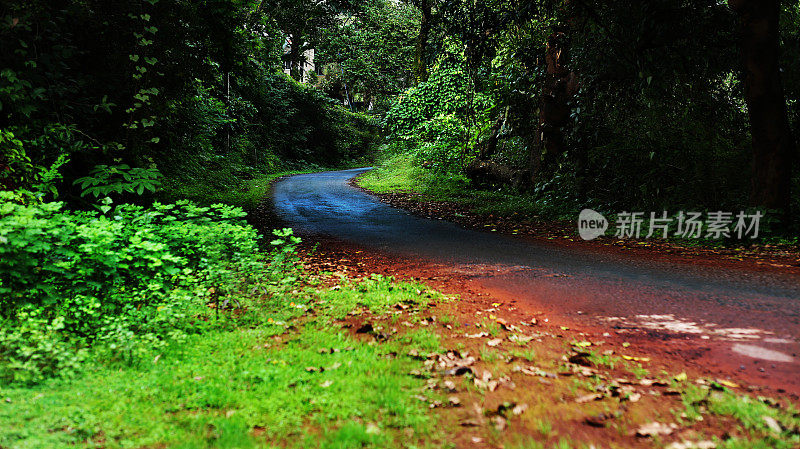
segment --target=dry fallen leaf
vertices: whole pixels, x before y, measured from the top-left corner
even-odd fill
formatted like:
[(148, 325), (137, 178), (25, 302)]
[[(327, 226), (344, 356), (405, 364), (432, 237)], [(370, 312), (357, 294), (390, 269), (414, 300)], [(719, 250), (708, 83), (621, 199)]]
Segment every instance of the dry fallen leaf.
[(719, 380), (718, 378), (717, 383), (718, 383), (723, 386), (730, 388), (740, 388), (740, 385), (737, 384), (733, 382), (726, 380)]
[(516, 334), (512, 334), (509, 338), (510, 341), (518, 343), (526, 343), (534, 339), (534, 337), (532, 336), (522, 335)]
[(584, 403), (591, 402), (597, 400), (603, 399), (603, 395), (598, 393), (592, 393), (594, 394), (589, 394), (579, 397), (575, 400), (575, 402), (580, 403)]
[(681, 442), (674, 442), (666, 446), (666, 449), (713, 449), (717, 447), (716, 443), (708, 440), (693, 442), (685, 440)]
[(762, 419), (766, 425), (770, 430), (776, 434), (780, 434), (783, 430), (780, 424), (773, 417), (767, 416), (762, 416)]
[(467, 419), (460, 421), (460, 425), (466, 427), (475, 427), (480, 426), (480, 422), (476, 419)]
[(637, 402), (641, 399), (642, 395), (639, 393), (632, 393), (625, 399), (631, 402)]
[(605, 427), (608, 421), (615, 418), (619, 416), (619, 412), (615, 413), (606, 412), (587, 417), (584, 420), (585, 423), (591, 426), (596, 427)]
[(490, 335), (486, 332), (478, 332), (480, 333), (472, 334), (465, 334), (465, 337), (468, 338), (480, 338), (485, 337)]
[(663, 435), (669, 435), (673, 433), (676, 428), (677, 430), (677, 425), (673, 424), (666, 424), (658, 422), (653, 422), (640, 426), (636, 431), (636, 435), (642, 437), (649, 437)]
[(512, 410), (512, 414), (516, 416), (520, 415), (525, 412), (528, 408), (528, 405), (523, 403), (524, 404), (519, 404), (515, 406)]
[(504, 417), (500, 416), (493, 416), (491, 419), (492, 424), (494, 428), (498, 431), (502, 431), (506, 428), (507, 424), (507, 420)]

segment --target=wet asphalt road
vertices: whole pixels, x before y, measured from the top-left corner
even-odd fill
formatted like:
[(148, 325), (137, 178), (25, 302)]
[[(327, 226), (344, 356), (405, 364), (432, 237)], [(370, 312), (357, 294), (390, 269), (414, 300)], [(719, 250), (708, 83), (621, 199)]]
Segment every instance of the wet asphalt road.
[(585, 250), (537, 244), (489, 233), (467, 230), (447, 222), (420, 218), (382, 203), (375, 198), (348, 185), (348, 180), (368, 169), (356, 169), (294, 176), (280, 181), (273, 187), (277, 215), (301, 233), (323, 234), (383, 251), (471, 268), (477, 275), (486, 272), (485, 285), (524, 300), (564, 310), (580, 310), (584, 315), (622, 325), (632, 325), (672, 332), (683, 332), (731, 342), (730, 347), (741, 356), (743, 364), (752, 359), (761, 360), (773, 367), (778, 364), (800, 367), (800, 278), (789, 274), (712, 268), (634, 258)]

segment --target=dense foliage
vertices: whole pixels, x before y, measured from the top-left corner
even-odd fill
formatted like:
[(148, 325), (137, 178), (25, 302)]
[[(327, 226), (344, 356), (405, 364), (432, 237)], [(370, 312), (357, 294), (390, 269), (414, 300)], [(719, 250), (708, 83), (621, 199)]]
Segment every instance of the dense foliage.
[[(219, 314), (228, 312), (260, 282), (269, 271), (258, 251), (256, 231), (243, 221), (244, 213), (239, 209), (223, 205), (200, 207), (185, 201), (169, 205), (156, 204), (148, 208), (130, 205), (106, 206), (103, 213), (65, 211), (62, 203), (21, 204), (18, 197), (5, 191), (0, 207), (0, 319), (3, 325), (0, 335), (0, 379), (4, 382), (34, 382), (48, 376), (71, 374), (92, 347), (109, 360), (136, 361), (142, 351), (148, 353), (182, 336), (221, 324)], [(279, 232), (280, 238), (272, 242), (276, 249), (271, 270), (281, 270), (289, 263), (298, 240), (288, 232)]]
[[(751, 37), (747, 18), (765, 9), (750, 2), (687, 2), (668, 0), (644, 3), (471, 1), (422, 1), (431, 8), (432, 29), (424, 42), (426, 71), (430, 77), (397, 97), (387, 117), (391, 154), (410, 153), (420, 166), (470, 177), (464, 188), (512, 186), (531, 193), (530, 202), (550, 205), (541, 210), (572, 213), (586, 206), (612, 212), (621, 210), (736, 209), (757, 206), (786, 211), (787, 173), (797, 163), (795, 143), (798, 127), (798, 4), (775, 2), (775, 17), (780, 13), (775, 48), (785, 95), (771, 111), (779, 128), (781, 103), (786, 110), (793, 137), (782, 138), (787, 144), (765, 142), (761, 135), (768, 124), (747, 112), (767, 100), (750, 101), (755, 90), (747, 88), (753, 63), (744, 63)], [(456, 99), (441, 80), (452, 79), (463, 88)], [(800, 179), (794, 169), (792, 205), (798, 207)], [(775, 139), (783, 132), (778, 129), (767, 132)]]
[(36, 185), (54, 167), (64, 180), (51, 179), (62, 198), (74, 204), (85, 190), (126, 199), (157, 190), (152, 180), (158, 172), (172, 182), (201, 183), (208, 172), (223, 171), (225, 179), (239, 179), (255, 172), (271, 172), (305, 163), (332, 166), (363, 157), (374, 138), (374, 127), (368, 118), (349, 112), (312, 87), (295, 82), (280, 72), (284, 35), (278, 25), (277, 10), (255, 1), (222, 1), (141, 0), (135, 1), (46, 1), (4, 2), (0, 10), (0, 121), (2, 153), (0, 157), (0, 180), (4, 188), (37, 190)]
[(381, 0), (359, 1), (336, 26), (326, 29), (320, 40), (316, 54), (317, 66), (321, 68), (318, 73), (325, 76), (321, 88), (333, 98), (340, 98), (355, 109), (371, 109), (384, 112), (391, 97), (408, 87), (412, 84), (414, 42), (417, 36), (419, 26), (418, 11), (406, 3)]
[[(428, 0), (411, 1), (205, 0), (100, 0), (10, 1), (0, 6), (0, 318), (1, 379), (11, 382), (32, 382), (74, 371), (86, 355), (103, 349), (114, 360), (135, 360), (137, 351), (204, 328), (225, 307), (223, 298), (235, 298), (266, 264), (258, 256), (256, 232), (242, 221), (242, 210), (222, 205), (201, 207), (180, 198), (251, 205), (261, 200), (276, 172), (366, 162), (383, 126), (387, 152), (397, 166), (428, 179), (441, 190), (487, 188), (524, 191), (509, 208), (557, 215), (591, 207), (606, 211), (692, 208), (736, 210), (750, 206), (788, 210), (799, 202), (795, 138), (800, 120), (799, 10), (797, 3), (651, 1), (644, 3)], [(287, 249), (272, 253), (272, 266), (284, 266), (297, 242), (289, 231), (279, 231), (273, 244)], [(749, 24), (766, 13), (774, 33), (760, 40)], [(301, 73), (313, 50), (316, 57), (313, 73)]]

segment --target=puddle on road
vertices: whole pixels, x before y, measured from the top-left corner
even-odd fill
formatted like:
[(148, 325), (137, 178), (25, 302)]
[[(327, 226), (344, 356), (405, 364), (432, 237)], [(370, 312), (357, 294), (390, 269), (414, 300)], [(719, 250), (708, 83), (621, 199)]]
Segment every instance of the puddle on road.
[(736, 353), (753, 358), (776, 362), (783, 362), (790, 363), (794, 361), (794, 358), (787, 354), (777, 351), (764, 348), (759, 346), (748, 344), (742, 344), (738, 343), (733, 345), (732, 350)]
[(514, 265), (512, 266), (500, 264), (464, 264), (451, 267), (441, 266), (453, 274), (476, 277), (491, 277), (509, 275), (537, 270), (544, 272), (548, 270), (540, 269), (536, 269), (531, 267), (520, 265)]
[(795, 340), (775, 337), (772, 332), (754, 328), (725, 328), (713, 323), (700, 323), (670, 315), (637, 315), (633, 317), (607, 317), (602, 319), (609, 322), (636, 328), (675, 333), (697, 335), (701, 338), (735, 342), (731, 347), (732, 351), (737, 354), (752, 358), (775, 362), (792, 363), (797, 360), (791, 355), (772, 349), (765, 348), (751, 343), (759, 343), (777, 345), (787, 345), (798, 344)]
[(621, 323), (625, 325), (647, 329), (679, 333), (700, 335), (702, 339), (714, 337), (720, 339), (736, 341), (751, 340), (759, 340), (773, 333), (755, 328), (724, 328), (712, 323), (700, 323), (677, 317), (672, 314), (665, 315), (636, 315), (632, 318), (618, 317), (606, 317), (605, 320), (610, 322)]
[(765, 343), (778, 344), (790, 344), (795, 342), (791, 340), (784, 338), (766, 338), (763, 340)]

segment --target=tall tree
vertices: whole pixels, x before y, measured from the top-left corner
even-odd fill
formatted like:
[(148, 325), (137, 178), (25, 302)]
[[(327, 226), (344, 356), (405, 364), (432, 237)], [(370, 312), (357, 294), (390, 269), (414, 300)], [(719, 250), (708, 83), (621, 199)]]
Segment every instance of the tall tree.
[(315, 53), (315, 61), (325, 67), (325, 78), (324, 89), (332, 97), (339, 98), (343, 93), (366, 103), (380, 103), (401, 92), (414, 82), (414, 60), (416, 39), (419, 28), (418, 9), (409, 4), (387, 0), (365, 0), (354, 9), (352, 15), (343, 16), (338, 25), (323, 34)]
[(539, 126), (534, 147), (531, 154), (531, 170), (532, 182), (540, 181), (539, 177), (542, 171), (551, 165), (555, 159), (566, 151), (566, 143), (563, 129), (570, 117), (570, 102), (577, 90), (576, 74), (568, 68), (569, 60), (569, 36), (564, 29), (555, 31), (548, 39), (545, 57), (546, 70), (541, 95), (539, 113)]
[(277, 25), (283, 32), (288, 45), (288, 51), (284, 56), (284, 61), (289, 63), (291, 76), (298, 81), (302, 78), (302, 66), (305, 61), (304, 51), (315, 48), (323, 31), (336, 25), (338, 15), (351, 10), (352, 6), (348, 0), (265, 0), (262, 6), (275, 21)]
[(416, 49), (414, 58), (415, 68), (415, 77), (417, 82), (423, 82), (427, 80), (428, 76), (428, 72), (426, 62), (426, 50), (432, 23), (432, 0), (419, 0), (419, 6), (422, 13), (420, 21), (420, 31), (417, 38)]
[(740, 45), (743, 67), (744, 95), (748, 108), (753, 151), (753, 175), (751, 195), (751, 202), (755, 205), (784, 211), (788, 219), (791, 197), (791, 169), (795, 150), (795, 146), (788, 120), (779, 64), (779, 26), (780, 0), (729, 0), (728, 5), (738, 14), (740, 25)]

